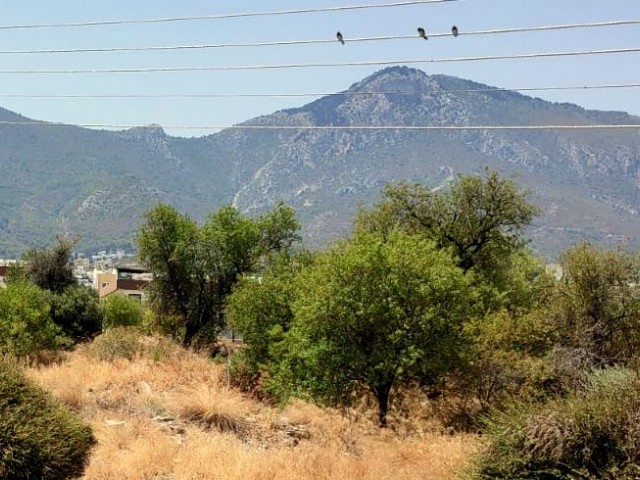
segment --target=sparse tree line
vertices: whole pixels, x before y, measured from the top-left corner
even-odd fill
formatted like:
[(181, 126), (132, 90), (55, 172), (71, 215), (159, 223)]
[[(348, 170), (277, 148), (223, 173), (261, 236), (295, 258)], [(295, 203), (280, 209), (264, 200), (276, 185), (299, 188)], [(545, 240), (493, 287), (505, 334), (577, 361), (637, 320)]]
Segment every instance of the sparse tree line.
[(69, 278), (69, 244), (61, 241), (53, 248), (27, 253), (23, 266), (0, 292), (0, 346), (4, 352), (22, 356), (43, 348), (61, 348), (92, 337), (113, 326), (137, 326), (174, 337), (186, 347), (213, 344), (224, 327), (231, 327), (243, 337), (244, 347), (230, 358), (230, 373), (234, 386), (259, 397), (282, 403), (296, 397), (347, 408), (367, 396), (375, 401), (379, 426), (386, 426), (408, 391), (418, 392), (435, 405), (441, 421), (451, 429), (486, 432), (486, 446), (466, 475), (483, 479), (631, 479), (640, 476), (640, 278), (640, 263), (637, 254), (580, 243), (561, 254), (562, 275), (556, 279), (526, 246), (525, 231), (540, 213), (530, 200), (530, 192), (492, 172), (479, 176), (461, 176), (447, 188), (433, 191), (423, 185), (405, 183), (387, 186), (378, 205), (359, 211), (350, 236), (321, 251), (302, 249), (294, 210), (282, 204), (256, 218), (249, 218), (232, 207), (223, 207), (200, 224), (166, 204), (148, 211), (137, 237), (139, 257), (154, 274), (146, 312), (122, 299), (103, 306)]

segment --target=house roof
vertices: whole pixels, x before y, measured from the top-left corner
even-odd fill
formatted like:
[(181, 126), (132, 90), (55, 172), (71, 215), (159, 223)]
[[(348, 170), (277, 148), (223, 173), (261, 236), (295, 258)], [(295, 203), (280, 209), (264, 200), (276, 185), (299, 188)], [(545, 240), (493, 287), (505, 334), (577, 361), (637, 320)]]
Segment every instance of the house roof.
[(115, 266), (117, 270), (122, 272), (141, 273), (146, 273), (150, 271), (142, 265), (137, 258), (133, 257), (128, 257), (130, 258), (125, 258), (119, 261)]

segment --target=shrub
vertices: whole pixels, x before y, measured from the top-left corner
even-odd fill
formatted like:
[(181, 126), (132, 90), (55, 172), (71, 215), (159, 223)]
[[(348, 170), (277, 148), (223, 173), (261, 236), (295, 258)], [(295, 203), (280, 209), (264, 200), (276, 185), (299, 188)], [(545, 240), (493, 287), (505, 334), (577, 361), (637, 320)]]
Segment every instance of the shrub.
[(52, 318), (55, 323), (61, 327), (64, 334), (76, 341), (92, 338), (102, 330), (102, 314), (100, 309), (99, 300), (97, 292), (89, 287), (74, 285), (65, 289), (62, 293), (53, 295), (52, 306)]
[(22, 282), (10, 284), (5, 288), (0, 288), (0, 352), (20, 357), (32, 354), (44, 349), (56, 349), (65, 343), (61, 335), (61, 329), (54, 324), (50, 316), (50, 294), (33, 285)]
[(477, 461), (473, 479), (538, 479), (542, 480), (597, 479), (626, 479), (637, 478), (640, 471), (640, 381), (635, 373), (624, 369), (612, 368), (593, 372), (588, 376), (580, 390), (568, 395), (566, 399), (557, 399), (545, 405), (515, 405), (501, 413), (497, 413), (487, 422), (489, 446)]
[(16, 480), (28, 479), (57, 480), (76, 478), (83, 474), (91, 447), (95, 442), (90, 427), (86, 426), (74, 415), (41, 389), (27, 382), (16, 369), (0, 361), (0, 478)]
[(91, 354), (97, 359), (103, 361), (113, 361), (114, 359), (121, 358), (131, 360), (141, 353), (143, 347), (137, 336), (138, 332), (130, 328), (124, 327), (116, 327), (106, 331), (95, 339), (91, 345), (90, 350)]
[(142, 324), (145, 314), (144, 309), (140, 302), (123, 295), (114, 294), (107, 297), (101, 305), (101, 309), (103, 316), (103, 329), (107, 329), (115, 327), (124, 327), (139, 326)]

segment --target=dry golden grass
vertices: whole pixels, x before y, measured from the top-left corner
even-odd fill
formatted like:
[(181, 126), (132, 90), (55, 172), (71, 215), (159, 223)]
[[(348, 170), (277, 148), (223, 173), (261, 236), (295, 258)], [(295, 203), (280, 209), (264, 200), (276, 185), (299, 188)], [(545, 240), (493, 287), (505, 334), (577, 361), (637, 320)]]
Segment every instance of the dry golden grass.
[(408, 428), (380, 430), (365, 415), (352, 413), (348, 416), (303, 402), (296, 402), (281, 411), (261, 404), (227, 388), (226, 368), (159, 339), (142, 339), (145, 353), (131, 361), (122, 359), (106, 362), (97, 361), (88, 346), (83, 346), (56, 363), (27, 369), (29, 376), (52, 391), (59, 399), (80, 413), (93, 427), (98, 440), (85, 475), (86, 479), (155, 480), (242, 479), (270, 480), (281, 479), (452, 479), (467, 462), (479, 443), (473, 436), (442, 436), (423, 424)]

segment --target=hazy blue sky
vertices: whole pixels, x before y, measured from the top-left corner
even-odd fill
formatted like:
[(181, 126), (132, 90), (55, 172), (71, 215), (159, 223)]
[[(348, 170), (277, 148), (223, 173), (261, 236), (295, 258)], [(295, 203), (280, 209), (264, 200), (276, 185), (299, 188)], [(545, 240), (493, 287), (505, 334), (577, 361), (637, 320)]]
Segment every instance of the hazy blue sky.
[[(424, 26), (428, 32), (447, 32), (454, 23), (463, 31), (470, 30), (629, 19), (640, 19), (640, 0), (463, 0), (452, 3), (304, 15), (93, 28), (19, 30), (0, 30), (0, 50), (47, 48), (124, 47), (332, 38), (339, 29), (347, 37), (413, 34), (417, 26)], [(335, 44), (167, 52), (22, 55), (0, 54), (0, 70), (239, 65), (274, 63), (337, 62), (415, 59), (570, 50), (640, 47), (640, 26), (631, 26), (536, 33), (430, 39), (427, 43), (419, 39), (343, 45)], [(374, 72), (376, 67), (349, 67), (266, 71), (60, 75), (0, 75), (0, 94), (119, 94), (264, 93), (338, 91)], [(283, 108), (302, 105), (312, 99), (110, 99), (0, 99), (0, 105), (35, 119), (76, 123), (205, 125), (228, 125)], [(5, 2), (0, 25), (201, 15), (369, 3), (384, 3), (388, 0), (227, 1), (195, 0), (111, 0), (105, 3), (82, 0)], [(601, 56), (417, 65), (427, 72), (454, 75), (501, 87), (640, 83), (640, 53)], [(625, 90), (546, 92), (538, 96), (555, 101), (570, 101), (589, 108), (627, 111), (640, 115), (640, 89)], [(187, 134), (181, 131), (169, 131), (173, 134)]]

